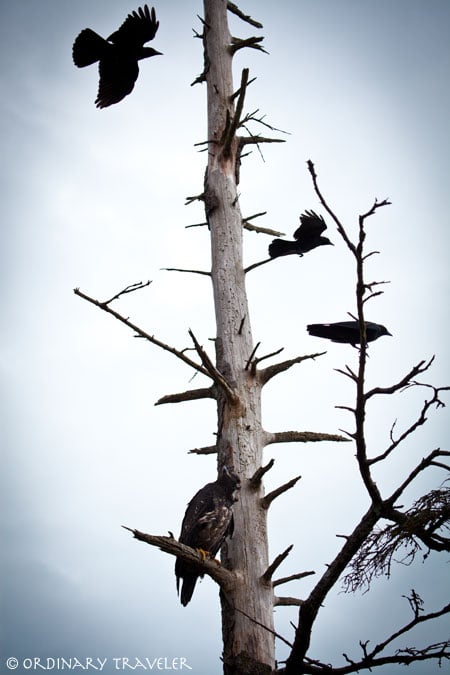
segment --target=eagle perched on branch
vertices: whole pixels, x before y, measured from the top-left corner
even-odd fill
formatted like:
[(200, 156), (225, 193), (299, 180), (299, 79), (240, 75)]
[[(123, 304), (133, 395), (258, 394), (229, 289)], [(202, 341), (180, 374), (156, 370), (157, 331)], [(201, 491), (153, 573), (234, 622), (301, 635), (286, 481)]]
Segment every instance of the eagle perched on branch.
[[(220, 549), (226, 537), (232, 535), (234, 527), (232, 505), (238, 499), (236, 494), (240, 487), (240, 479), (225, 466), (220, 470), (218, 479), (214, 482), (208, 484), (198, 491), (188, 504), (183, 520), (179, 540), (180, 542), (198, 550), (203, 559), (207, 557), (214, 557)], [(180, 578), (182, 582), (180, 599), (183, 606), (187, 605), (191, 599), (198, 578), (203, 576), (200, 568), (194, 564), (185, 562), (181, 558), (177, 558), (175, 568), (177, 590), (179, 594)]]
[(75, 65), (81, 68), (99, 61), (99, 73), (100, 77), (98, 93), (95, 103), (98, 108), (107, 107), (120, 101), (132, 91), (139, 72), (138, 61), (161, 53), (152, 48), (142, 46), (154, 38), (159, 26), (153, 7), (151, 12), (146, 4), (144, 7), (130, 13), (117, 31), (111, 34), (106, 40), (89, 28), (83, 29), (74, 41), (72, 54)]

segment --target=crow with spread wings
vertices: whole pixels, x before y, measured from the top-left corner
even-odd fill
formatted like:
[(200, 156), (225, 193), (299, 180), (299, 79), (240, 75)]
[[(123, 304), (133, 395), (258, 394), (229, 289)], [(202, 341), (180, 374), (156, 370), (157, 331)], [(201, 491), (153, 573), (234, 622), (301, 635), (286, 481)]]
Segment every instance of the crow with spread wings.
[(293, 235), (295, 241), (290, 241), (277, 238), (272, 241), (268, 248), (269, 258), (253, 264), (244, 270), (248, 272), (279, 257), (294, 254), (301, 256), (317, 247), (325, 245), (333, 245), (331, 241), (326, 237), (321, 234), (326, 230), (327, 226), (322, 216), (320, 216), (313, 211), (307, 209), (300, 217), (300, 225)]
[(301, 256), (319, 246), (324, 245), (334, 245), (327, 237), (321, 236), (326, 229), (326, 224), (322, 216), (317, 215), (314, 211), (307, 211), (300, 216), (300, 225), (293, 235), (295, 241), (288, 241), (280, 239), (274, 239), (269, 246), (269, 254), (271, 258), (294, 254)]
[(130, 13), (117, 31), (113, 32), (106, 40), (89, 28), (83, 29), (74, 41), (72, 54), (75, 65), (80, 68), (99, 62), (99, 72), (100, 78), (98, 92), (95, 103), (98, 108), (104, 108), (119, 102), (132, 91), (139, 73), (138, 61), (161, 53), (150, 47), (144, 47), (145, 43), (153, 39), (158, 29), (159, 23), (156, 19), (154, 7), (151, 12), (146, 4), (144, 7)]

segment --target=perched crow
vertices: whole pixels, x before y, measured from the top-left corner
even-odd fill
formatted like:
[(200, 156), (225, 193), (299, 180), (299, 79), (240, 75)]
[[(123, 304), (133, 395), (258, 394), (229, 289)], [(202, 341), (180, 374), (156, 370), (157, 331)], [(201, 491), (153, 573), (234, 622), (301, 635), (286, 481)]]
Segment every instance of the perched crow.
[(154, 7), (150, 12), (148, 6), (143, 7), (129, 14), (119, 29), (110, 35), (106, 40), (89, 28), (82, 30), (75, 40), (73, 46), (73, 61), (77, 67), (84, 67), (99, 61), (99, 71), (100, 77), (98, 93), (95, 103), (98, 108), (104, 108), (120, 101), (133, 90), (139, 72), (138, 61), (161, 53), (152, 48), (142, 46), (147, 42), (153, 39), (158, 29), (159, 23), (156, 19)]
[[(307, 326), (308, 333), (311, 335), (329, 339), (334, 342), (343, 343), (348, 343), (354, 346), (360, 343), (360, 334), (359, 323), (356, 321), (344, 321), (342, 322), (323, 324), (312, 324)], [(392, 335), (383, 325), (367, 321), (365, 324), (366, 330), (366, 336), (367, 342), (371, 342), (384, 335)]]
[[(183, 521), (179, 541), (191, 547), (199, 550), (203, 557), (209, 556), (214, 557), (221, 547), (226, 537), (232, 535), (234, 526), (232, 504), (237, 500), (236, 493), (240, 486), (239, 478), (223, 466), (216, 481), (208, 484), (198, 491), (189, 503)], [(181, 595), (180, 599), (183, 606), (187, 605), (191, 599), (197, 579), (203, 575), (199, 566), (185, 562), (177, 557), (175, 568), (177, 591), (179, 592), (180, 579), (182, 579)]]
[(325, 231), (327, 226), (322, 216), (318, 216), (314, 211), (307, 211), (300, 216), (300, 226), (293, 234), (295, 241), (287, 241), (280, 239), (274, 239), (269, 246), (269, 254), (271, 258), (293, 254), (301, 255), (321, 245), (333, 245), (329, 239), (320, 235)]

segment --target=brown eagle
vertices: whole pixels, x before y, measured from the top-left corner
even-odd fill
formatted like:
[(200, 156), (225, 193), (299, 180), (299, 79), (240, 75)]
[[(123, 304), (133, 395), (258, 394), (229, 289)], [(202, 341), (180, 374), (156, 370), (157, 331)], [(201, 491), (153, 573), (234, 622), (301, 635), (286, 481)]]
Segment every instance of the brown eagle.
[[(188, 504), (183, 520), (179, 540), (180, 542), (198, 550), (204, 556), (214, 557), (220, 549), (226, 537), (232, 535), (234, 527), (232, 505), (238, 499), (236, 494), (240, 487), (240, 479), (225, 466), (220, 470), (218, 479), (214, 482), (208, 484), (198, 491)], [(175, 566), (176, 584), (182, 605), (186, 606), (191, 600), (197, 579), (204, 576), (200, 567), (177, 558)], [(181, 579), (182, 580), (181, 593), (179, 588)]]
[(98, 108), (104, 108), (120, 101), (133, 90), (135, 82), (139, 73), (138, 61), (161, 53), (152, 48), (142, 46), (147, 42), (153, 39), (158, 29), (159, 23), (156, 19), (154, 7), (151, 12), (146, 4), (144, 7), (130, 13), (117, 31), (111, 34), (106, 40), (89, 28), (83, 29), (74, 41), (72, 54), (75, 65), (81, 68), (99, 61), (99, 73), (100, 77), (98, 93), (95, 103)]

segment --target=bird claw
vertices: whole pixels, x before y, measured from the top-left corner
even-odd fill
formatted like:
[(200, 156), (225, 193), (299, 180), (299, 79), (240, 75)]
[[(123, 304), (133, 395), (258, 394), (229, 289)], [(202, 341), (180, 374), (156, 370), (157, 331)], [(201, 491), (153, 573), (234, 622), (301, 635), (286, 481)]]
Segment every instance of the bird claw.
[(208, 558), (210, 558), (210, 552), (205, 550), (201, 548), (198, 548), (196, 549), (200, 556), (202, 562), (203, 562)]

